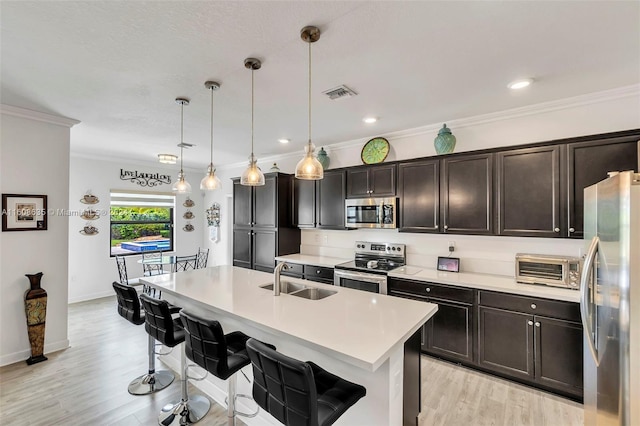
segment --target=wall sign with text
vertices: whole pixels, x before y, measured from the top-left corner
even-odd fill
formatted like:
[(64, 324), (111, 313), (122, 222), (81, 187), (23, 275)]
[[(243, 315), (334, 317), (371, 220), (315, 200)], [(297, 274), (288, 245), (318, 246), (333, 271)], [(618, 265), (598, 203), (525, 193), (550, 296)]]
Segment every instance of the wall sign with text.
[(140, 172), (136, 170), (131, 171), (129, 170), (120, 169), (120, 179), (123, 180), (132, 182), (137, 184), (143, 187), (154, 187), (165, 184), (171, 184), (171, 176), (158, 173), (148, 173)]

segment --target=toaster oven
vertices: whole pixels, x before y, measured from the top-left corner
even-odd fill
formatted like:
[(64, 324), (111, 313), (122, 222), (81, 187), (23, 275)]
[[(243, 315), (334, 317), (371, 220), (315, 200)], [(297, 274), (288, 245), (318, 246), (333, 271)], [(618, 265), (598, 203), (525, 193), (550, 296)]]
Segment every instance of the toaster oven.
[(581, 264), (581, 259), (576, 257), (544, 255), (530, 254), (522, 254), (520, 253), (516, 255), (516, 281), (520, 283), (533, 284), (539, 284), (551, 286), (562, 287), (578, 290), (580, 286)]

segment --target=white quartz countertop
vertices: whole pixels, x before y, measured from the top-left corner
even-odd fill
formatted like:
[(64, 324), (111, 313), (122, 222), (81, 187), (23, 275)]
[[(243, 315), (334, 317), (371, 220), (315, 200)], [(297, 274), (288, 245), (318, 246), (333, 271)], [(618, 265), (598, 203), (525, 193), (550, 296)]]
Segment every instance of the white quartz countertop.
[(283, 261), (298, 264), (303, 264), (319, 266), (331, 268), (338, 264), (348, 262), (354, 259), (339, 258), (315, 255), (296, 254), (287, 255), (276, 257), (276, 261)]
[(338, 293), (319, 300), (310, 300), (286, 294), (275, 297), (272, 292), (259, 286), (273, 282), (273, 274), (230, 266), (220, 266), (190, 271), (140, 278), (140, 281), (160, 289), (163, 293), (187, 300), (200, 307), (252, 322), (254, 326), (261, 327), (302, 341), (307, 345), (360, 368), (374, 371), (384, 363), (398, 344), (402, 344), (422, 326), (437, 310), (437, 304), (427, 303), (295, 279), (282, 276), (283, 281), (299, 282), (305, 285), (333, 290)]
[(580, 297), (579, 291), (575, 290), (555, 287), (517, 283), (515, 279), (516, 278), (496, 275), (473, 273), (456, 273), (439, 271), (434, 269), (423, 268), (412, 266), (407, 266), (396, 269), (388, 274), (387, 276), (414, 280), (446, 284), (450, 285), (509, 293), (534, 297), (579, 303)]

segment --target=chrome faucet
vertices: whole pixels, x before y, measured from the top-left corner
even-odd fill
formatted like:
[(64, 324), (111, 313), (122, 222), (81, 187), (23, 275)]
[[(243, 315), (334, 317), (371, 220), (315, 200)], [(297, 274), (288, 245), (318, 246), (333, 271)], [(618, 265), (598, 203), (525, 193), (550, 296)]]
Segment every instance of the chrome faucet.
[(280, 294), (281, 284), (280, 275), (282, 270), (288, 270), (289, 266), (284, 262), (281, 262), (275, 267), (274, 272), (274, 284), (273, 288), (274, 292), (274, 296), (279, 296)]

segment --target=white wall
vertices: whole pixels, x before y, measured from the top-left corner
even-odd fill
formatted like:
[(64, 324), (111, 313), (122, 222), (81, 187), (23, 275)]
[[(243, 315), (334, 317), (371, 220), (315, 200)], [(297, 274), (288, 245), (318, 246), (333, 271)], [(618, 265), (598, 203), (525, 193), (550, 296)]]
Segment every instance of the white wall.
[[(110, 194), (111, 189), (151, 192), (171, 192), (171, 186), (176, 179), (178, 168), (174, 165), (163, 165), (157, 162), (144, 164), (72, 156), (70, 161), (69, 204), (69, 211), (81, 213), (87, 206), (79, 201), (88, 190), (99, 198), (100, 202), (92, 207), (103, 211), (99, 219), (89, 222), (99, 230), (98, 235), (86, 236), (78, 232), (88, 223), (77, 215), (70, 218), (69, 240), (69, 295), (68, 299), (70, 303), (113, 295), (112, 281), (119, 281), (115, 259), (110, 256), (109, 210)], [(198, 190), (200, 179), (204, 176), (204, 171), (185, 170), (187, 179), (194, 190), (189, 196), (195, 203), (195, 207), (190, 209), (196, 216), (191, 222), (195, 227), (194, 232), (186, 232), (182, 229), (187, 220), (182, 217), (187, 208), (182, 205), (187, 195), (177, 195), (174, 215), (176, 219), (174, 247), (175, 253), (179, 255), (187, 255), (196, 254), (199, 247), (203, 246), (203, 235), (205, 212), (202, 193)], [(120, 179), (120, 168), (147, 173), (169, 174), (173, 180), (171, 184), (162, 184), (153, 188), (143, 187), (130, 181)], [(126, 260), (129, 279), (142, 276), (142, 267), (137, 262), (142, 256), (128, 256)]]
[[(42, 285), (48, 294), (44, 352), (48, 353), (68, 347), (67, 319), (68, 257), (68, 217), (52, 214), (48, 218), (48, 230), (41, 231), (1, 232), (0, 240), (0, 366), (26, 359), (30, 356), (30, 346), (28, 340), (23, 298), (25, 291), (29, 289), (29, 280), (23, 275), (43, 272)], [(77, 121), (7, 106), (1, 104), (0, 145), (0, 187), (2, 193), (48, 195), (48, 209), (65, 209), (68, 205), (69, 169), (69, 128)]]
[[(457, 138), (456, 152), (521, 144), (639, 128), (640, 124), (640, 85), (624, 88), (475, 117), (448, 120), (447, 124)], [(396, 230), (329, 231), (305, 230), (302, 234), (301, 253), (321, 254), (351, 258), (355, 240), (396, 242), (407, 244), (408, 262), (419, 266), (433, 266), (438, 255), (447, 255), (447, 241), (456, 241), (455, 256), (460, 257), (462, 270), (471, 272), (490, 272), (513, 276), (515, 254), (519, 252), (580, 255), (581, 241), (537, 238), (432, 235), (400, 233)], [(386, 162), (435, 155), (433, 141), (442, 123), (433, 123), (420, 128), (398, 132), (388, 135), (371, 135), (387, 137), (392, 147)], [(360, 152), (365, 140), (339, 142), (325, 147), (331, 159), (330, 168), (347, 167), (361, 164)], [(235, 165), (218, 171), (224, 186), (222, 190), (206, 195), (207, 205), (214, 201), (222, 202), (232, 191), (230, 178), (241, 174), (246, 165)], [(215, 248), (212, 261), (217, 264), (226, 264), (229, 257), (228, 248), (230, 229), (223, 218), (219, 243), (207, 243)], [(275, 160), (283, 173), (293, 173), (295, 165), (301, 157), (302, 152), (293, 155), (258, 159), (263, 171), (268, 171)], [(232, 211), (223, 211), (222, 215), (231, 215)]]

